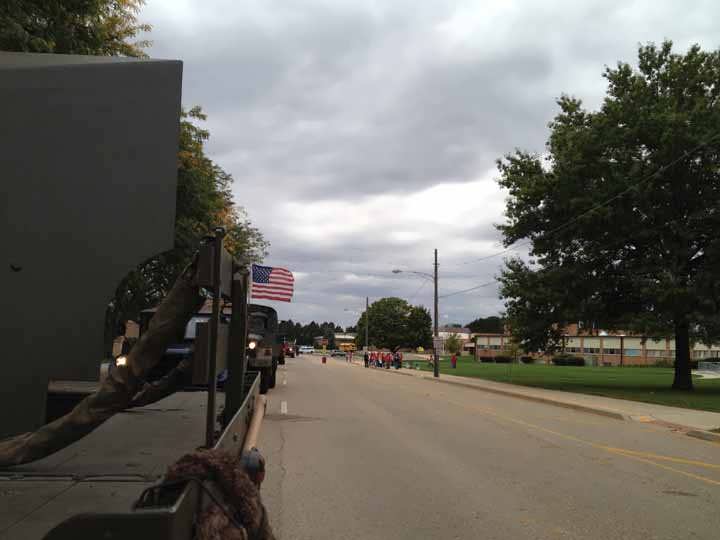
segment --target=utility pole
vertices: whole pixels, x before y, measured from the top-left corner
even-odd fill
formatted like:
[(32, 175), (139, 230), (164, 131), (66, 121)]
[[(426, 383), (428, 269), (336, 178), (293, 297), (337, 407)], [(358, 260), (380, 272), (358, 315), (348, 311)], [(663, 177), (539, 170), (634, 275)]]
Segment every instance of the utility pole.
[(434, 251), (434, 339), (433, 349), (434, 353), (434, 377), (439, 379), (439, 356), (437, 348), (439, 340), (438, 311), (438, 257), (437, 248)]
[(369, 352), (369, 297), (366, 297), (366, 315), (365, 338), (365, 350)]

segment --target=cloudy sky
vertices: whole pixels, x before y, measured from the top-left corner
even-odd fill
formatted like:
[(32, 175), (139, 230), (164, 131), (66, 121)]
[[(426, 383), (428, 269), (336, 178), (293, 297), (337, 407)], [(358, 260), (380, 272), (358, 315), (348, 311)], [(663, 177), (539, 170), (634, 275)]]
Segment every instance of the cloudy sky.
[(271, 243), (267, 264), (285, 266), (296, 273), (295, 302), (277, 306), (281, 317), (304, 321), (333, 320), (343, 325), (354, 323), (366, 297), (398, 296), (431, 307), (432, 284), (413, 274), (392, 274), (392, 268), (431, 272), (434, 247), (439, 250), (441, 295), (488, 283), (477, 290), (440, 299), (441, 323), (466, 323), (476, 317), (497, 314), (502, 308), (493, 279), (499, 272), (503, 257), (484, 258), (503, 250), (493, 224), (503, 221), (504, 195), (496, 185), (494, 160), (517, 147), (542, 153), (557, 96), (564, 92), (582, 98), (589, 107), (596, 107), (604, 94), (603, 66), (635, 59), (638, 44), (671, 38), (682, 51), (695, 41), (708, 48), (720, 47), (720, 2), (707, 1), (409, 0), (148, 0), (140, 19), (153, 25), (151, 56), (184, 60), (183, 102), (187, 106), (200, 104), (209, 115), (211, 157), (235, 177), (235, 197)]

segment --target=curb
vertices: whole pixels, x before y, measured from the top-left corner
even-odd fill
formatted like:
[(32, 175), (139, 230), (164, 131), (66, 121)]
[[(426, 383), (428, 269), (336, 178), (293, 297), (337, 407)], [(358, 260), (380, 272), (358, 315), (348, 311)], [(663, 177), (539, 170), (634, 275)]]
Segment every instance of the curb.
[(421, 377), (427, 380), (431, 380), (440, 383), (455, 385), (495, 394), (522, 399), (539, 403), (560, 407), (587, 413), (593, 414), (624, 421), (628, 419), (625, 415), (617, 411), (578, 404), (574, 403), (535, 396), (513, 391), (486, 387), (456, 381)]
[(694, 438), (701, 439), (706, 441), (715, 443), (720, 444), (720, 434), (707, 431), (697, 430), (691, 430), (686, 433), (686, 435)]
[[(628, 420), (628, 416), (617, 411), (589, 406), (537, 396), (534, 396), (514, 391), (487, 387), (465, 382), (451, 380), (437, 379), (424, 375), (405, 372), (394, 370), (386, 370), (391, 373), (418, 378), (429, 381), (463, 387), (485, 392), (522, 399), (535, 402), (569, 409), (623, 421)], [(720, 434), (717, 439), (720, 443)], [(387, 371), (383, 369), (380, 371)]]
[[(418, 374), (406, 371), (388, 370), (388, 372), (439, 383), (459, 386), (476, 390), (525, 400), (602, 416), (623, 421), (637, 421), (630, 416), (614, 410), (588, 406), (575, 403), (534, 396), (515, 391), (487, 387), (465, 382), (429, 377), (422, 372)], [(710, 442), (720, 444), (720, 433), (694, 429), (685, 430), (685, 435)], [(685, 425), (673, 425), (672, 427), (688, 429)], [(385, 372), (385, 369), (371, 368)], [(352, 364), (362, 368), (362, 364)]]

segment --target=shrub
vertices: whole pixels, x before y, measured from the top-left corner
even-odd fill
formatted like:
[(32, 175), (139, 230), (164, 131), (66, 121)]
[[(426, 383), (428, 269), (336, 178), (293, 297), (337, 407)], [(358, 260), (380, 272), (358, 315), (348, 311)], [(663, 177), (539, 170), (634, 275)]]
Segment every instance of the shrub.
[(585, 362), (584, 358), (570, 355), (557, 355), (552, 358), (552, 364), (559, 366), (584, 366)]
[[(661, 367), (674, 368), (674, 359), (664, 358), (666, 359), (661, 359), (657, 361), (653, 364), (653, 367)], [(699, 366), (699, 360), (694, 360), (690, 359), (690, 366), (692, 370), (697, 370)]]
[(527, 356), (522, 356), (520, 359), (521, 363), (526, 364), (533, 364), (535, 360), (533, 357)]
[(512, 358), (508, 356), (496, 356), (494, 359), (495, 363), (510, 363), (512, 362)]
[(653, 367), (673, 368), (674, 363), (672, 360), (666, 359), (661, 359), (656, 361), (653, 365)]

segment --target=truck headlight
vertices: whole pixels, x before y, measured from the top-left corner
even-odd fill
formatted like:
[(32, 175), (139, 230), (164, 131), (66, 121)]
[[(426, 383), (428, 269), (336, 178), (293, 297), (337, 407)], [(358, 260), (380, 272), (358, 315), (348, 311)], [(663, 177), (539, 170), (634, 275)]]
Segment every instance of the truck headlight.
[(127, 357), (123, 355), (124, 356), (118, 356), (116, 359), (116, 365), (119, 366), (123, 366), (127, 365)]
[(255, 341), (250, 341), (248, 345), (248, 348), (252, 350), (256, 348), (257, 344), (257, 342)]

